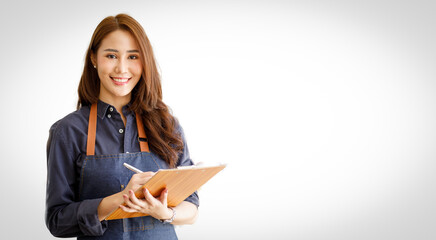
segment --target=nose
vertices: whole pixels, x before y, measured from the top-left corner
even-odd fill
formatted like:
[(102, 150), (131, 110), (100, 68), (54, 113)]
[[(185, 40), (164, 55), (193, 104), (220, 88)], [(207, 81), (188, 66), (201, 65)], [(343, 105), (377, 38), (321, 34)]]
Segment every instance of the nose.
[(115, 72), (119, 73), (123, 73), (127, 72), (128, 67), (127, 62), (126, 60), (121, 58), (118, 62), (116, 66)]

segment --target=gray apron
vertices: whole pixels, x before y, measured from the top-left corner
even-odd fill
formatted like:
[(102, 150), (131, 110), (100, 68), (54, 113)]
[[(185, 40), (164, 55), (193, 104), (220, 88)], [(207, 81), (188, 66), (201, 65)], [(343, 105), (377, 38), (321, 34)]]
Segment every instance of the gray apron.
[[(130, 179), (134, 173), (123, 166), (123, 163), (127, 163), (144, 171), (151, 171), (155, 172), (160, 169), (165, 169), (169, 167), (167, 163), (154, 154), (149, 151), (146, 137), (141, 118), (136, 113), (136, 119), (141, 152), (133, 153), (125, 153), (94, 156), (97, 112), (97, 104), (93, 104), (91, 107), (88, 128), (87, 154), (84, 158), (80, 176), (79, 199), (81, 201), (88, 199), (103, 198), (121, 191), (126, 187)], [(158, 220), (150, 216), (140, 217), (107, 221), (108, 227), (102, 236), (80, 237), (77, 239), (163, 239), (168, 240), (177, 238), (173, 224), (163, 224)]]

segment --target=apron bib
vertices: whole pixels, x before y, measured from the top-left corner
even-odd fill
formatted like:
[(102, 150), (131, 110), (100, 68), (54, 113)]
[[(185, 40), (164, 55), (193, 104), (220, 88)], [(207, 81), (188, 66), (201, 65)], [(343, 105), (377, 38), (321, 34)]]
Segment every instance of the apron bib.
[[(123, 166), (123, 163), (127, 163), (144, 171), (151, 171), (155, 172), (160, 169), (166, 169), (169, 167), (167, 163), (154, 154), (149, 151), (146, 137), (141, 118), (136, 113), (136, 119), (141, 152), (133, 153), (125, 153), (106, 155), (94, 155), (97, 117), (97, 103), (91, 106), (88, 129), (87, 154), (84, 158), (80, 176), (79, 199), (81, 201), (88, 199), (103, 198), (116, 193), (122, 191), (127, 184), (134, 173)], [(150, 216), (112, 220), (107, 221), (108, 227), (103, 236), (89, 237), (80, 237), (77, 239), (177, 239), (173, 224), (163, 224), (158, 220)]]

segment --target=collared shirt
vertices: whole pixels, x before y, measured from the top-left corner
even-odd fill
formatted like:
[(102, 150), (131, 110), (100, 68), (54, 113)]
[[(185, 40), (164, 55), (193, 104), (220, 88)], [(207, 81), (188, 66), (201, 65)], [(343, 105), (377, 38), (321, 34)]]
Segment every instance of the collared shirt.
[[(86, 153), (88, 123), (90, 107), (85, 106), (58, 121), (51, 127), (47, 144), (47, 183), (46, 206), (46, 224), (52, 234), (56, 236), (68, 237), (88, 235), (101, 235), (107, 227), (106, 221), (99, 222), (97, 208), (102, 199), (93, 199), (81, 201), (76, 200), (83, 157)], [(123, 107), (122, 111), (127, 123), (124, 125), (121, 116), (114, 107), (99, 100), (97, 110), (97, 123), (95, 155), (102, 155), (135, 152), (140, 152), (135, 114), (128, 110), (128, 106)], [(179, 125), (177, 130), (183, 138), (184, 150), (179, 156), (177, 166), (192, 165), (193, 163), (189, 156), (189, 152), (182, 129)], [(199, 206), (198, 196), (196, 192), (184, 200)]]

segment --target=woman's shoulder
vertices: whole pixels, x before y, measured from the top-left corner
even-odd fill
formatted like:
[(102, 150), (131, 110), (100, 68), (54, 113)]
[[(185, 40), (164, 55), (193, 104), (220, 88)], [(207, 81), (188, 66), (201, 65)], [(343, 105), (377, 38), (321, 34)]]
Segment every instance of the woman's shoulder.
[(68, 114), (62, 118), (58, 120), (51, 126), (50, 131), (50, 132), (55, 133), (59, 133), (68, 134), (68, 132), (87, 131), (89, 115), (89, 107), (85, 106), (75, 111)]
[(184, 131), (182, 127), (178, 118), (173, 115), (172, 116), (174, 124), (174, 130), (176, 134), (178, 134), (182, 135), (183, 138), (184, 134)]

